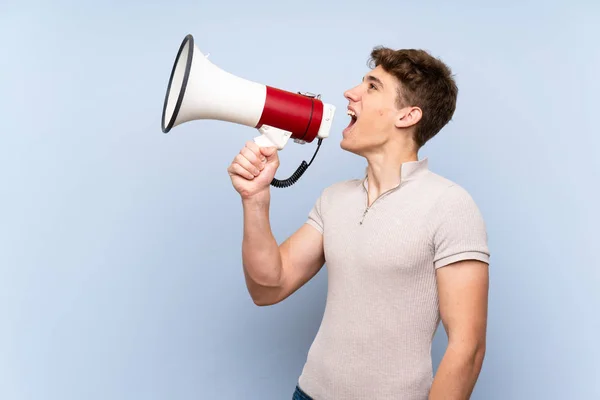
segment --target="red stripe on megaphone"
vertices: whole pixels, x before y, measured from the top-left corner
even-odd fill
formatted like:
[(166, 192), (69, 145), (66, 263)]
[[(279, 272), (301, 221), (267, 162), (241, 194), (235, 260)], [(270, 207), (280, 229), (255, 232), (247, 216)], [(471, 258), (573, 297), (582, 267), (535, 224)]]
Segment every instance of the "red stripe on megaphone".
[(286, 91), (268, 86), (266, 86), (267, 93), (264, 108), (257, 127), (265, 125), (288, 131), (292, 133), (291, 137), (303, 140), (307, 142), (312, 142), (318, 133), (321, 123), (323, 115), (323, 104), (321, 100), (299, 94)]

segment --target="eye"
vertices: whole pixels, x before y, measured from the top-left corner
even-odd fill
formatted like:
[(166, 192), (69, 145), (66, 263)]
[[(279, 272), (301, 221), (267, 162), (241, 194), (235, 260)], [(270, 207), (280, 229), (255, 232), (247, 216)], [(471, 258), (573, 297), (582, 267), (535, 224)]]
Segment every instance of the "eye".
[(372, 83), (369, 84), (369, 89), (373, 89), (375, 90), (378, 88)]

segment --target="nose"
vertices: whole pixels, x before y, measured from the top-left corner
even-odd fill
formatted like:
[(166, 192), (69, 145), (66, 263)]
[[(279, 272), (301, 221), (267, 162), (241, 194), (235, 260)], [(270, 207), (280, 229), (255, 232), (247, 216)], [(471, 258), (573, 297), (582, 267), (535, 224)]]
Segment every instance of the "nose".
[(349, 89), (344, 92), (344, 96), (347, 100), (355, 102), (357, 102), (359, 99), (358, 87), (354, 87), (354, 88)]

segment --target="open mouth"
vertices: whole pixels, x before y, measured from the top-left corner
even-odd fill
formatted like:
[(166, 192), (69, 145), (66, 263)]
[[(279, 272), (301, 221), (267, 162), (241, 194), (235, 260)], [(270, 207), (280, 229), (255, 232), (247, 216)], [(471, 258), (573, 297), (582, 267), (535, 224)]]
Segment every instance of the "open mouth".
[(348, 110), (347, 113), (351, 118), (349, 123), (348, 128), (352, 127), (355, 123), (357, 120), (357, 116), (355, 112), (351, 110)]

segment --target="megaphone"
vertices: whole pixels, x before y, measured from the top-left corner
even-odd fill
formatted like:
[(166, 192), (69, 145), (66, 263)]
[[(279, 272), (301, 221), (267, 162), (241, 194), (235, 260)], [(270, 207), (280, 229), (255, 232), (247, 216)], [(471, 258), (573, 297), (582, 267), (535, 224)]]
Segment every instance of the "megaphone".
[(328, 137), (336, 110), (335, 106), (322, 102), (319, 95), (300, 92), (295, 93), (245, 79), (234, 75), (221, 69), (208, 60), (208, 56), (203, 55), (194, 42), (193, 36), (189, 33), (181, 43), (172, 68), (164, 101), (161, 126), (164, 133), (168, 133), (172, 128), (188, 121), (204, 119), (220, 120), (256, 128), (260, 134), (253, 139), (260, 146), (275, 146), (279, 152), (285, 147), (290, 138), (301, 144), (310, 143), (317, 139), (318, 146), (310, 162), (303, 161), (290, 178), (283, 180), (273, 179), (271, 185), (277, 187), (287, 187), (293, 185), (307, 169), (314, 159), (323, 139)]

